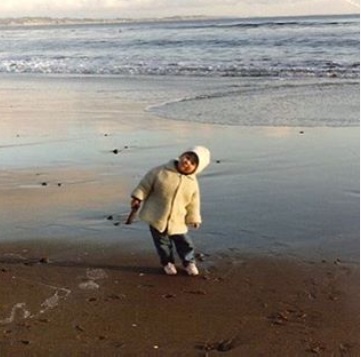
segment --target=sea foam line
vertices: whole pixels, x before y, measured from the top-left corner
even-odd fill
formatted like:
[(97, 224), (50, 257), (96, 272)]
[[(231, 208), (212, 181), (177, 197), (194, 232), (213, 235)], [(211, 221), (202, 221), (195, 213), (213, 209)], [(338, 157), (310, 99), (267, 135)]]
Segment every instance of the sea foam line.
[[(61, 299), (66, 299), (71, 292), (71, 290), (66, 288), (53, 286), (48, 284), (38, 283), (38, 284), (49, 288), (56, 291), (55, 293), (45, 300), (40, 304), (41, 308), (37, 313), (32, 314), (26, 307), (27, 306), (25, 302), (17, 303), (14, 304), (10, 312), (9, 317), (0, 320), (0, 325), (5, 325), (10, 324), (14, 322), (17, 316), (17, 311), (22, 311), (21, 319), (35, 318), (49, 310), (54, 308), (58, 306)], [(27, 279), (17, 278), (17, 279), (29, 282), (34, 283), (34, 282)]]

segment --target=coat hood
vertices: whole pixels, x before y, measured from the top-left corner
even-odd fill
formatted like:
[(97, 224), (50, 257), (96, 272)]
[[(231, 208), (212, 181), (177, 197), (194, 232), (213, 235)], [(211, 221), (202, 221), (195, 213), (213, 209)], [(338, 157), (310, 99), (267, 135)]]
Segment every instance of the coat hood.
[(191, 148), (190, 148), (183, 153), (190, 152), (191, 152), (197, 155), (199, 162), (196, 171), (192, 174), (198, 174), (200, 173), (209, 165), (210, 161), (210, 152), (206, 147), (202, 146), (195, 146)]

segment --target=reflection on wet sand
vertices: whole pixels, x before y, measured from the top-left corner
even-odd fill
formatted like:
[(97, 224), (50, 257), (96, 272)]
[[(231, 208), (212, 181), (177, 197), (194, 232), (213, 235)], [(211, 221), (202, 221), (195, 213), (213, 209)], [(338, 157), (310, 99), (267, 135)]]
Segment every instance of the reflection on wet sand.
[[(205, 247), (244, 246), (245, 241), (250, 249), (286, 247), (289, 251), (303, 245), (316, 247), (322, 253), (331, 245), (322, 243), (329, 238), (332, 242), (338, 237), (348, 241), (343, 245), (348, 253), (357, 245), (359, 228), (358, 221), (358, 178), (359, 156), (357, 152), (359, 133), (355, 128), (243, 127), (204, 124), (158, 118), (145, 110), (153, 103), (143, 98), (130, 100), (120, 84), (108, 80), (89, 79), (85, 82), (79, 79), (38, 79), (1, 82), (0, 92), (11, 104), (1, 106), (0, 141), (1, 164), (0, 181), (0, 220), (4, 238), (14, 239), (38, 236), (48, 237), (57, 232), (63, 237), (76, 236), (89, 237), (85, 230), (94, 228), (96, 234), (114, 241), (121, 235), (124, 240), (129, 238), (133, 229), (145, 229), (145, 225), (135, 225), (127, 230), (108, 231), (113, 222), (104, 222), (106, 216), (113, 214), (126, 214), (129, 206), (129, 195), (135, 183), (150, 168), (174, 158), (187, 147), (197, 144), (208, 146), (212, 153), (212, 163), (208, 171), (200, 177), (202, 191), (204, 223), (199, 235)], [(140, 240), (144, 236), (143, 232), (137, 235)]]

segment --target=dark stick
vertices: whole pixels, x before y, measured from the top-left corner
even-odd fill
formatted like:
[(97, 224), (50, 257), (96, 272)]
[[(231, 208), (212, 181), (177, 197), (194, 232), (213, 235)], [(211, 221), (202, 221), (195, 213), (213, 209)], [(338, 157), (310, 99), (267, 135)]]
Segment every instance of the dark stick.
[(137, 212), (139, 208), (139, 206), (134, 206), (136, 207), (132, 207), (132, 208), (125, 223), (125, 224), (129, 225), (132, 224), (136, 216)]

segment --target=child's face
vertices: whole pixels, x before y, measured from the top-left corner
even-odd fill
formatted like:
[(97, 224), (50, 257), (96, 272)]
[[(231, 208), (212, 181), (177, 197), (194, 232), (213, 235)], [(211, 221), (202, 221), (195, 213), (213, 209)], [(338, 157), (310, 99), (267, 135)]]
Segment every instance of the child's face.
[(186, 175), (194, 173), (198, 165), (196, 158), (193, 155), (185, 153), (186, 154), (181, 155), (178, 162), (177, 168), (179, 172)]

